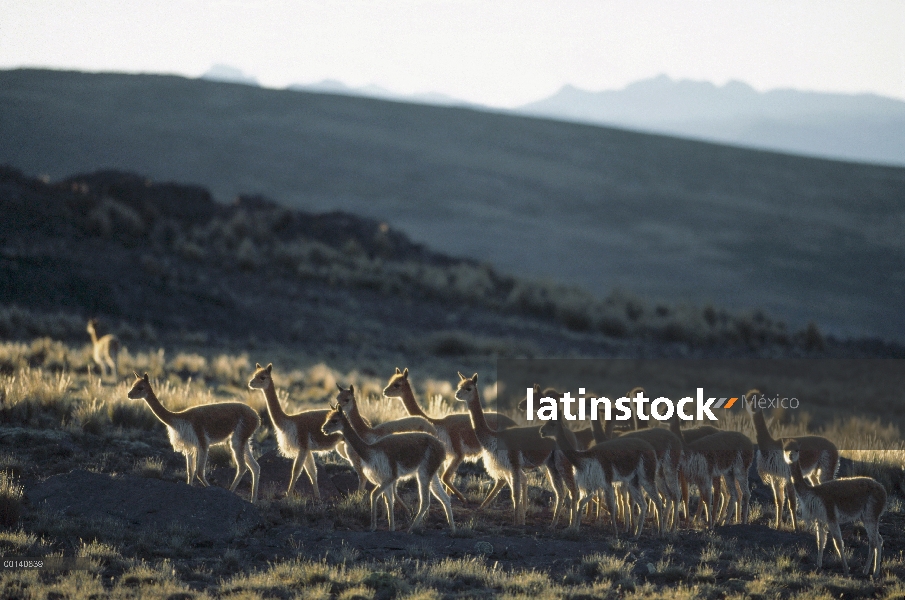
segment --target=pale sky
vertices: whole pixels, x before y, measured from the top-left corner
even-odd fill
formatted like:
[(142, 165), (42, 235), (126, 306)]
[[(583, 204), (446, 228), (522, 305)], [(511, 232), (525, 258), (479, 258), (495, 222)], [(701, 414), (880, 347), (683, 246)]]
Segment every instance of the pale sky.
[(736, 78), (762, 91), (779, 88), (855, 93), (868, 92), (905, 99), (905, 1), (866, 0), (574, 1), (487, 0), (0, 0), (0, 69), (24, 66), (101, 71), (176, 73), (196, 77), (218, 62), (238, 68), (270, 88), (334, 78), (354, 87), (373, 83), (400, 93), (438, 92), (490, 106), (513, 107), (548, 96), (567, 83), (588, 90), (620, 89), (631, 82), (661, 74), (677, 79), (705, 80), (720, 84)]

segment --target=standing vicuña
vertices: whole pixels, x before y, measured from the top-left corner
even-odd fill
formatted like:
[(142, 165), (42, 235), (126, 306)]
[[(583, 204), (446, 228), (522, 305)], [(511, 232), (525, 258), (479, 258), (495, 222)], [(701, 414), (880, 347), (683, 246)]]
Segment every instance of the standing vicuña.
[(539, 430), (544, 437), (554, 439), (559, 449), (575, 468), (575, 481), (580, 493), (572, 498), (572, 520), (569, 527), (576, 529), (580, 527), (581, 510), (595, 492), (602, 491), (612, 518), (614, 534), (618, 535), (617, 514), (614, 486), (617, 482), (624, 486), (632, 501), (641, 508), (635, 537), (640, 536), (646, 519), (647, 505), (641, 490), (645, 490), (656, 508), (658, 529), (662, 534), (664, 510), (655, 482), (657, 469), (657, 459), (655, 450), (649, 443), (639, 438), (624, 436), (597, 444), (586, 450), (577, 450), (565, 432), (565, 426), (560, 418), (547, 421)]
[[(747, 523), (749, 515), (750, 495), (748, 472), (754, 458), (754, 446), (746, 435), (733, 431), (723, 431), (706, 436), (690, 443), (685, 442), (677, 415), (671, 422), (671, 430), (683, 440), (683, 452), (682, 471), (688, 482), (697, 486), (701, 497), (698, 514), (704, 507), (707, 511), (708, 527), (711, 529), (730, 505), (735, 509), (735, 523)], [(714, 512), (714, 494), (719, 488), (719, 478), (724, 477), (728, 490), (728, 499), (721, 496), (721, 504), (718, 516)], [(741, 505), (737, 495), (741, 492)]]
[[(637, 437), (651, 444), (656, 453), (658, 463), (656, 484), (658, 489), (666, 501), (669, 515), (664, 515), (667, 525), (672, 529), (678, 528), (679, 512), (682, 501), (681, 488), (679, 480), (679, 474), (683, 453), (683, 446), (682, 441), (675, 433), (663, 428), (650, 428), (647, 420), (641, 419), (634, 415), (634, 422), (635, 430), (623, 433), (620, 439), (628, 437)], [(631, 398), (643, 397), (644, 389), (636, 386), (624, 397)], [(606, 437), (612, 438), (613, 420), (607, 422)]]
[(556, 466), (554, 456), (555, 442), (542, 438), (537, 427), (513, 427), (495, 430), (490, 427), (483, 411), (477, 386), (478, 374), (469, 379), (459, 373), (460, 380), (455, 395), (458, 400), (466, 402), (469, 410), (471, 426), (481, 447), (484, 467), (498, 483), (487, 498), (494, 497), (502, 481), (508, 483), (511, 489), (515, 525), (525, 525), (527, 506), (527, 479), (523, 469), (543, 467), (547, 474), (555, 495), (554, 505), (558, 511), (564, 492), (562, 478)]
[(834, 544), (842, 562), (845, 576), (849, 571), (844, 552), (844, 543), (841, 535), (840, 524), (862, 520), (869, 543), (868, 557), (863, 572), (875, 578), (879, 573), (882, 556), (883, 540), (879, 532), (879, 520), (886, 507), (887, 494), (885, 488), (871, 477), (850, 477), (833, 480), (814, 485), (804, 477), (800, 464), (800, 443), (791, 439), (784, 446), (784, 459), (790, 468), (795, 491), (798, 495), (802, 518), (816, 520), (816, 538), (818, 550), (817, 569), (821, 568), (824, 548), (827, 540), (827, 532), (833, 536)]
[(155, 415), (167, 428), (171, 444), (175, 451), (183, 453), (186, 457), (187, 483), (191, 484), (196, 476), (205, 487), (209, 485), (205, 473), (208, 454), (210, 445), (228, 441), (237, 472), (229, 490), (234, 492), (246, 470), (250, 471), (252, 478), (251, 502), (255, 503), (258, 490), (260, 468), (252, 453), (251, 438), (260, 425), (260, 417), (251, 407), (238, 402), (229, 402), (199, 405), (177, 412), (170, 411), (163, 406), (154, 393), (146, 373), (142, 378), (136, 373), (136, 380), (128, 393), (129, 399), (144, 399)]
[[(335, 399), (337, 405), (341, 408), (358, 435), (368, 443), (372, 443), (380, 438), (394, 433), (413, 432), (427, 433), (436, 436), (436, 430), (432, 424), (422, 417), (411, 416), (385, 422), (373, 427), (370, 422), (360, 414), (353, 384), (348, 390), (344, 389), (337, 383), (339, 391)], [(359, 478), (359, 491), (365, 491), (367, 479), (363, 472), (361, 459), (350, 445), (344, 442), (336, 448), (351, 463)], [(397, 493), (396, 500), (408, 512), (408, 507)]]
[(324, 434), (339, 433), (361, 459), (364, 475), (376, 486), (370, 495), (371, 511), (371, 530), (377, 530), (377, 502), (382, 495), (387, 507), (390, 532), (395, 530), (394, 509), (395, 488), (398, 481), (416, 477), (419, 493), (419, 507), (408, 530), (409, 532), (420, 523), (428, 511), (431, 492), (443, 505), (451, 530), (456, 531), (450, 499), (437, 475), (446, 455), (443, 445), (434, 435), (417, 432), (391, 434), (368, 443), (356, 432), (341, 407), (336, 406), (327, 416), (322, 428)]
[(810, 479), (812, 484), (818, 484), (835, 478), (838, 468), (839, 454), (835, 445), (826, 438), (818, 436), (797, 436), (793, 438), (774, 439), (770, 433), (763, 412), (753, 404), (759, 390), (749, 390), (744, 399), (745, 407), (751, 418), (756, 432), (758, 449), (757, 454), (757, 468), (763, 482), (772, 489), (775, 508), (775, 528), (780, 529), (787, 498), (793, 526), (797, 531), (795, 496), (792, 489), (791, 470), (784, 459), (783, 448), (785, 443), (794, 439), (799, 445), (799, 464), (802, 471)]
[(248, 384), (251, 389), (258, 389), (262, 391), (266, 402), (268, 413), (274, 426), (280, 455), (293, 460), (289, 483), (286, 494), (290, 495), (303, 469), (307, 472), (312, 485), (314, 495), (317, 500), (321, 499), (317, 478), (317, 466), (313, 454), (333, 451), (342, 441), (341, 436), (324, 434), (321, 428), (329, 410), (311, 410), (289, 415), (282, 409), (274, 387), (271, 362), (266, 368), (256, 363), (256, 370)]
[[(481, 456), (482, 448), (472, 427), (469, 415), (465, 413), (448, 415), (442, 418), (431, 418), (422, 409), (415, 398), (408, 376), (409, 372), (407, 368), (403, 371), (396, 367), (396, 373), (392, 376), (383, 392), (386, 398), (400, 398), (409, 415), (424, 417), (436, 428), (437, 433), (447, 452), (447, 459), (441, 479), (450, 491), (464, 504), (468, 503), (464, 495), (455, 487), (454, 480), (458, 466), (466, 459), (476, 459)], [(496, 413), (486, 413), (488, 422), (493, 429), (502, 429), (516, 425), (512, 419), (504, 415)], [(485, 507), (495, 496), (500, 487), (495, 487), (480, 506)]]
[(96, 319), (89, 319), (87, 326), (87, 331), (91, 337), (92, 345), (92, 355), (94, 362), (98, 365), (101, 370), (101, 376), (105, 377), (109, 368), (110, 375), (117, 376), (117, 358), (120, 347), (120, 341), (112, 334), (107, 334), (99, 338), (97, 336), (97, 327), (98, 323)]

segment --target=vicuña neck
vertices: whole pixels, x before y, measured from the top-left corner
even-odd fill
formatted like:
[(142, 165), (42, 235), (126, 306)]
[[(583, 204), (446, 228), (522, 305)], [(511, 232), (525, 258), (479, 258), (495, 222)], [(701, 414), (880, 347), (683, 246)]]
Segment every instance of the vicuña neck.
[(483, 442), (496, 435), (496, 432), (489, 427), (481, 404), (479, 395), (477, 393), (466, 402), (469, 410), (472, 426), (479, 440)]
[(98, 337), (97, 337), (95, 329), (93, 327), (87, 330), (91, 338), (93, 346), (94, 344), (95, 346), (98, 342)]
[(603, 440), (609, 440), (613, 438), (613, 434), (614, 430), (615, 422), (614, 420), (607, 420), (605, 426), (603, 430)]
[(371, 426), (369, 422), (361, 416), (356, 400), (353, 396), (347, 414), (348, 419), (351, 424), (359, 434), (370, 430)]
[(344, 426), (342, 430), (342, 434), (348, 444), (352, 446), (356, 453), (363, 458), (370, 456), (370, 447), (358, 433), (352, 425), (346, 415), (343, 412), (340, 416)]
[(266, 387), (262, 389), (266, 402), (268, 412), (275, 425), (279, 427), (288, 420), (288, 416), (281, 406), (276, 393), (272, 379)]
[(751, 415), (756, 432), (757, 443), (760, 449), (778, 445), (776, 440), (771, 435), (767, 426), (763, 412), (764, 411), (758, 410)]
[(809, 490), (813, 487), (809, 481), (804, 478), (799, 461), (796, 461), (790, 464), (791, 476), (797, 493), (801, 494)]
[(172, 425), (175, 418), (175, 414), (164, 407), (154, 393), (150, 389), (145, 399), (146, 402), (152, 411), (159, 420), (166, 425)]
[[(609, 439), (609, 435), (600, 422), (600, 419), (591, 419), (591, 426), (594, 439), (595, 442), (598, 443), (605, 441)], [(607, 429), (612, 429), (609, 420), (607, 423)]]
[(671, 420), (669, 429), (673, 433), (679, 438), (684, 446), (686, 445), (686, 441), (684, 436), (682, 432), (681, 425), (677, 419)]
[(401, 398), (404, 405), (407, 411), (410, 415), (423, 417), (429, 421), (434, 422), (423, 410), (415, 398), (412, 388), (410, 383), (407, 382), (403, 387)]
[(565, 432), (565, 426), (561, 421), (557, 421), (555, 427), (555, 438), (560, 450), (570, 463), (578, 467), (581, 458), (578, 452)]

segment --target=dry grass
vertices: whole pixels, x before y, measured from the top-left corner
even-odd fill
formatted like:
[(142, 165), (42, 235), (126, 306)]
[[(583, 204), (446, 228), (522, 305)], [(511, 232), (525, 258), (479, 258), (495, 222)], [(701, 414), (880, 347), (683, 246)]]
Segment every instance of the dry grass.
[[(441, 550), (413, 538), (407, 559), (373, 559), (347, 543), (315, 558), (280, 559), (248, 567), (250, 555), (241, 548), (218, 549), (216, 559), (197, 566), (192, 533), (177, 529), (136, 534), (121, 523), (37, 514), (5, 522), (28, 530), (0, 531), (0, 552), (10, 555), (46, 554), (63, 551), (90, 559), (88, 571), (39, 575), (29, 572), (0, 572), (0, 586), (8, 597), (266, 598), (271, 597), (375, 598), (457, 598), (486, 597), (583, 598), (750, 597), (754, 598), (895, 597), (903, 592), (905, 557), (888, 545), (881, 578), (878, 582), (843, 577), (833, 569), (813, 573), (813, 544), (740, 551), (733, 541), (702, 533), (669, 535), (654, 550), (627, 539), (608, 540), (609, 551), (577, 555), (557, 574), (514, 566), (501, 567), (493, 556), (475, 552), (460, 558), (444, 558)], [(36, 344), (0, 343), (0, 355), (6, 370), (0, 376), (0, 429), (24, 448), (55, 447), (61, 437), (94, 440), (101, 447), (112, 440), (139, 452), (122, 457), (110, 450), (92, 458), (101, 471), (133, 472), (146, 477), (167, 477), (168, 466), (158, 453), (168, 452), (161, 426), (144, 403), (125, 398), (131, 377), (116, 383), (104, 382), (87, 371), (83, 348), (43, 340)], [(244, 389), (252, 364), (247, 355), (173, 353), (169, 359), (163, 349), (126, 355), (123, 369), (151, 372), (160, 399), (172, 410), (232, 398), (264, 410), (261, 394)], [(897, 428), (866, 418), (832, 421), (817, 427), (805, 412), (773, 426), (776, 437), (809, 431), (827, 436), (841, 445), (857, 442), (862, 450), (845, 452), (854, 462), (852, 474), (869, 474), (895, 492), (905, 450)], [(401, 402), (381, 397), (385, 379), (355, 371), (341, 372), (322, 362), (274, 371), (280, 398), (289, 412), (327, 405), (336, 392), (336, 383), (357, 385), (362, 412), (376, 424), (405, 415)], [(272, 524), (329, 530), (365, 529), (371, 521), (367, 495), (355, 492), (332, 502), (316, 502), (301, 493), (278, 499), (263, 493), (260, 510)], [(465, 409), (453, 399), (449, 381), (421, 380), (414, 382), (428, 414), (439, 416)], [(455, 541), (492, 535), (523, 535), (500, 527), (490, 516), (470, 514), (460, 519)], [(474, 474), (461, 481), (461, 488), (473, 503), (482, 500), (492, 484), (487, 477)], [(534, 471), (529, 475), (534, 511), (545, 502), (546, 479)], [(18, 454), (0, 454), (0, 468), (20, 474), (25, 466)], [(746, 415), (737, 413), (723, 423), (753, 434)], [(0, 473), (0, 500), (18, 488), (14, 478)], [(159, 433), (157, 454), (145, 455), (149, 430)], [(904, 505), (898, 496), (891, 496), (888, 512), (901, 515)], [(688, 534), (701, 544), (698, 550), (688, 551)], [(864, 558), (860, 550), (852, 555), (855, 566)], [(260, 444), (273, 437), (264, 427)]]
[(24, 489), (13, 475), (6, 471), (0, 472), (0, 527), (11, 528), (17, 524), (22, 512), (22, 502), (24, 493)]

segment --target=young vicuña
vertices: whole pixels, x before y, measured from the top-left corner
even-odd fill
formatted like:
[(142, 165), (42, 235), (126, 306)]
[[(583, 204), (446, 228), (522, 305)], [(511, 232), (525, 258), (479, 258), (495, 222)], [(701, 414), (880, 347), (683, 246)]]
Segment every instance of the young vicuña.
[(142, 376), (135, 373), (136, 379), (128, 393), (129, 399), (144, 399), (155, 415), (167, 428), (171, 444), (175, 451), (183, 453), (186, 457), (187, 483), (191, 484), (196, 476), (205, 487), (209, 485), (205, 473), (209, 448), (213, 444), (228, 442), (237, 471), (230, 488), (234, 492), (246, 470), (250, 471), (252, 480), (251, 503), (256, 502), (259, 482), (260, 468), (252, 453), (251, 438), (260, 425), (260, 417), (254, 410), (245, 404), (237, 402), (227, 402), (199, 405), (177, 412), (172, 412), (163, 406), (154, 393), (147, 373)]
[[(409, 378), (409, 371), (396, 368), (396, 372), (390, 379), (383, 392), (386, 398), (400, 398), (409, 415), (423, 417), (435, 427), (439, 438), (446, 449), (447, 458), (441, 479), (450, 491), (464, 504), (468, 503), (466, 497), (455, 487), (454, 480), (458, 466), (465, 460), (477, 460), (481, 455), (481, 446), (472, 428), (468, 413), (453, 414), (440, 418), (431, 418), (422, 409), (415, 398)], [(516, 425), (512, 419), (504, 415), (496, 413), (487, 413), (487, 419), (493, 429), (502, 429)], [(481, 504), (481, 509), (492, 501), (500, 487), (496, 486)]]
[(249, 382), (249, 388), (262, 390), (269, 415), (273, 424), (280, 454), (285, 457), (293, 460), (289, 482), (286, 494), (291, 494), (295, 484), (303, 469), (308, 473), (316, 500), (321, 499), (317, 477), (317, 467), (314, 454), (330, 452), (343, 442), (341, 436), (324, 434), (321, 428), (329, 410), (311, 410), (289, 415), (282, 408), (276, 393), (272, 375), (272, 363), (264, 367), (256, 363), (256, 370)]
[(762, 410), (756, 407), (754, 403), (755, 397), (761, 393), (755, 389), (749, 391), (745, 397), (745, 407), (752, 420), (757, 435), (757, 469), (764, 483), (772, 489), (775, 509), (775, 528), (780, 528), (787, 499), (793, 527), (797, 530), (795, 495), (792, 488), (791, 470), (784, 458), (784, 444), (794, 439), (799, 445), (799, 464), (802, 471), (810, 480), (812, 484), (818, 484), (835, 478), (839, 462), (839, 454), (835, 444), (823, 437), (817, 436), (797, 436), (793, 438), (774, 439), (770, 433)]
[(570, 528), (579, 529), (582, 510), (592, 495), (599, 491), (603, 493), (613, 524), (614, 534), (618, 535), (617, 513), (614, 486), (618, 482), (625, 488), (633, 503), (640, 507), (641, 512), (635, 531), (635, 538), (641, 535), (647, 513), (647, 502), (642, 493), (642, 489), (647, 492), (657, 511), (657, 530), (662, 533), (664, 510), (656, 485), (657, 458), (654, 448), (646, 441), (633, 437), (621, 437), (599, 443), (586, 450), (576, 450), (566, 433), (561, 413), (557, 419), (548, 420), (539, 430), (543, 438), (555, 440), (559, 449), (575, 468), (575, 481), (580, 493), (572, 499)]
[(89, 319), (87, 326), (87, 331), (91, 337), (92, 345), (92, 358), (101, 370), (101, 376), (105, 377), (108, 373), (115, 377), (117, 374), (117, 359), (120, 348), (120, 341), (112, 334), (106, 334), (98, 339), (97, 330), (98, 321), (95, 319)]
[(503, 481), (509, 484), (512, 495), (515, 525), (524, 525), (527, 511), (527, 479), (523, 470), (542, 466), (547, 474), (555, 495), (554, 506), (560, 508), (564, 490), (563, 483), (555, 462), (555, 442), (542, 438), (537, 427), (514, 427), (496, 430), (489, 425), (481, 404), (476, 373), (470, 379), (459, 373), (460, 380), (454, 397), (467, 404), (472, 428), (481, 447), (484, 467), (497, 483), (487, 498), (495, 496)]
[(833, 538), (834, 544), (842, 562), (845, 576), (849, 571), (839, 524), (859, 521), (863, 523), (869, 543), (868, 555), (863, 572), (875, 578), (879, 575), (882, 558), (883, 540), (879, 532), (879, 521), (886, 508), (887, 494), (885, 488), (874, 479), (867, 477), (849, 477), (832, 480), (816, 485), (806, 479), (800, 466), (801, 446), (797, 440), (789, 440), (784, 445), (784, 460), (790, 466), (791, 476), (799, 501), (802, 518), (815, 521), (818, 552), (817, 569), (822, 567), (823, 554), (828, 532)]
[(370, 495), (371, 517), (371, 530), (377, 530), (377, 502), (382, 495), (386, 504), (390, 531), (395, 531), (394, 507), (395, 489), (398, 481), (413, 477), (417, 480), (419, 495), (419, 507), (408, 529), (409, 533), (421, 522), (428, 511), (431, 493), (442, 502), (451, 531), (455, 531), (455, 525), (450, 499), (439, 478), (438, 472), (446, 457), (445, 449), (439, 439), (427, 433), (415, 432), (390, 434), (369, 443), (358, 434), (341, 407), (336, 406), (327, 416), (322, 428), (324, 434), (340, 434), (361, 459), (364, 474), (375, 486)]

